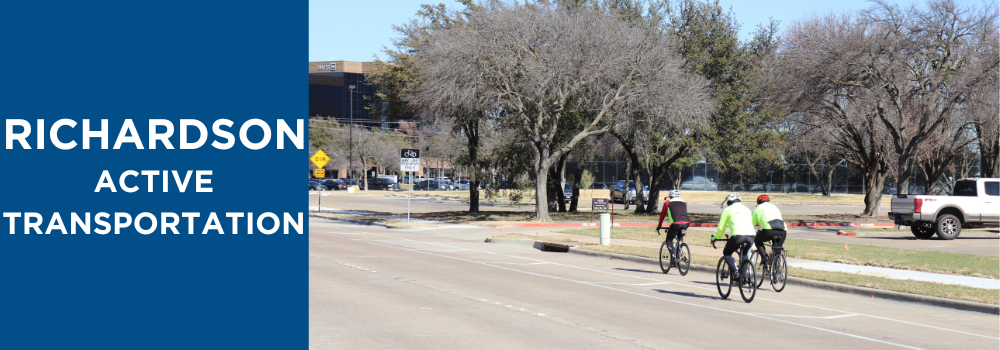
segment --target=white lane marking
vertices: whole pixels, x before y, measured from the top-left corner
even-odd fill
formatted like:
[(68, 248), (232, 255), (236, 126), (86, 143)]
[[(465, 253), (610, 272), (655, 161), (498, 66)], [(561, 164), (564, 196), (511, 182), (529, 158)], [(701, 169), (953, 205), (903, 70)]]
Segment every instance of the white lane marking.
[(584, 283), (595, 284), (607, 284), (618, 285), (641, 286), (661, 285), (665, 284), (677, 284), (679, 283), (671, 282), (663, 282), (641, 283), (633, 283), (613, 282), (586, 282)]
[(463, 251), (467, 251), (470, 249), (407, 249), (405, 250), (418, 251), (431, 251), (444, 252)]
[(857, 314), (847, 314), (828, 316), (819, 316), (797, 315), (771, 314), (762, 313), (755, 313), (762, 316), (783, 317), (803, 318), (818, 319), (832, 319), (848, 317), (857, 316), (862, 316)]
[(506, 262), (494, 262), (492, 263), (499, 264), (519, 265), (539, 265), (550, 264), (552, 263), (546, 262), (524, 263)]
[[(492, 252), (469, 249), (474, 252), (534, 261), (560, 266), (601, 273), (660, 282), (673, 283), (677, 285), (701, 290), (714, 291), (714, 289), (686, 284), (671, 282), (640, 276), (629, 275), (613, 272), (548, 261), (532, 258)], [(996, 337), (940, 327), (885, 317), (866, 314), (857, 313), (857, 315), (881, 320), (890, 321), (933, 329), (986, 338), (1000, 340), (1000, 337)], [(802, 304), (760, 297), (759, 296), (754, 300), (761, 300), (807, 308), (811, 308), (845, 314), (851, 314), (852, 312), (811, 305)], [(405, 238), (401, 240), (450, 247), (443, 244), (421, 241)], [(367, 232), (360, 232), (361, 233), (386, 237), (394, 237), (391, 236)], [(347, 227), (342, 227), (342, 229), (350, 229)], [(338, 234), (341, 232), (334, 232), (333, 233)]]

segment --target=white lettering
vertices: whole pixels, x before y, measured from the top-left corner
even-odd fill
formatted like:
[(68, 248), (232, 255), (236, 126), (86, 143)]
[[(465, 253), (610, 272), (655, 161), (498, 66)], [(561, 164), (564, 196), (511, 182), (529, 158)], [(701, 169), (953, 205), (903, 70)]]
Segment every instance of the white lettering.
[[(194, 119), (180, 119), (180, 149), (196, 149), (202, 146), (206, 141), (208, 136), (206, 127), (201, 121)], [(199, 137), (197, 141), (193, 143), (188, 143), (188, 135), (187, 131), (190, 126), (196, 127), (199, 131)]]
[(113, 149), (119, 149), (123, 143), (133, 143), (137, 149), (141, 150), (145, 148), (144, 147), (141, 138), (139, 137), (132, 120), (130, 119), (126, 119), (119, 133), (114, 146)]
[[(121, 212), (117, 212), (114, 214), (115, 218), (115, 233), (116, 235), (120, 234), (120, 230), (124, 227), (129, 227), (132, 223), (132, 218), (130, 214)], [(121, 219), (125, 219), (124, 221)]]
[[(31, 149), (30, 145), (28, 144), (27, 139), (31, 132), (31, 127), (30, 123), (22, 119), (6, 119), (6, 130), (5, 134), (6, 140), (6, 149), (13, 149), (13, 141), (18, 141), (23, 149)], [(21, 133), (14, 133), (14, 126), (19, 126), (23, 129)]]
[(101, 140), (101, 149), (108, 149), (108, 132), (109, 128), (107, 119), (101, 119), (101, 129), (93, 132), (90, 128), (90, 119), (83, 119), (83, 128), (82, 132), (83, 138), (83, 149), (90, 149), (90, 139), (94, 137), (99, 137)]
[[(135, 229), (141, 234), (146, 235), (150, 234), (156, 230), (157, 224), (156, 218), (152, 213), (144, 212), (140, 214), (135, 218)], [(150, 227), (147, 229), (143, 229), (141, 225), (141, 220), (144, 218), (148, 218), (151, 223)]]
[[(244, 146), (252, 150), (258, 150), (264, 147), (269, 143), (271, 136), (271, 131), (269, 126), (263, 121), (259, 119), (250, 119), (241, 126), (239, 133), (240, 139)], [(261, 141), (256, 143), (250, 142), (247, 136), (247, 131), (252, 126), (256, 126), (262, 129), (264, 133), (264, 135)]]
[[(52, 143), (58, 148), (63, 150), (67, 150), (77, 147), (77, 141), (71, 141), (68, 143), (64, 143), (59, 139), (58, 134), (59, 129), (63, 126), (68, 126), (73, 129), (77, 124), (76, 122), (70, 119), (60, 119), (54, 123), (50, 131), (50, 138)], [(39, 142), (39, 146), (38, 149), (42, 149), (43, 142)]]
[[(173, 135), (174, 127), (170, 120), (162, 119), (149, 119), (149, 149), (156, 149), (156, 143), (160, 140), (166, 149), (175, 149), (169, 139)], [(164, 133), (157, 133), (157, 126), (164, 126), (166, 129)]]
[(203, 185), (211, 185), (211, 178), (203, 178), (203, 176), (211, 176), (213, 171), (211, 170), (197, 170), (196, 173), (196, 192), (212, 192), (212, 188), (208, 187), (203, 187)]
[(225, 150), (229, 149), (235, 144), (235, 139), (232, 133), (222, 129), (221, 126), (225, 125), (227, 128), (233, 126), (233, 121), (226, 119), (218, 119), (213, 124), (213, 131), (216, 135), (222, 137), (228, 141), (225, 143), (219, 143), (217, 140), (212, 142), (212, 146), (218, 149)]

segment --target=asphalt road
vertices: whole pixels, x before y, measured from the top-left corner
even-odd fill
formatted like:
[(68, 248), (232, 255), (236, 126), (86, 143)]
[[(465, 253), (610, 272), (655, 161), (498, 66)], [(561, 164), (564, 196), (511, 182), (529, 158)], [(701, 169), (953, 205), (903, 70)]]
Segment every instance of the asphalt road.
[(763, 288), (751, 304), (743, 303), (736, 289), (727, 301), (719, 298), (712, 274), (693, 271), (683, 278), (674, 272), (666, 276), (650, 266), (571, 254), (543, 252), (528, 248), (483, 243), (472, 234), (460, 235), (460, 230), (395, 231), (375, 226), (355, 226), (314, 218), (310, 219), (310, 349), (434, 348), (460, 349), (697, 348), (757, 348), (780, 349), (827, 348), (877, 349), (997, 348), (1000, 324), (994, 315), (856, 296), (790, 285), (781, 294)]

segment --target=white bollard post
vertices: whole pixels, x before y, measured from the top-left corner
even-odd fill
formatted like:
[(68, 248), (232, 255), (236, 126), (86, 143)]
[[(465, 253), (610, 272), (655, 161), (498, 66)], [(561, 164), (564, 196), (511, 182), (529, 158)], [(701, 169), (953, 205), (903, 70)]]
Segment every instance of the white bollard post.
[(602, 246), (606, 246), (610, 245), (611, 216), (610, 214), (606, 213), (599, 214), (600, 228), (600, 243)]

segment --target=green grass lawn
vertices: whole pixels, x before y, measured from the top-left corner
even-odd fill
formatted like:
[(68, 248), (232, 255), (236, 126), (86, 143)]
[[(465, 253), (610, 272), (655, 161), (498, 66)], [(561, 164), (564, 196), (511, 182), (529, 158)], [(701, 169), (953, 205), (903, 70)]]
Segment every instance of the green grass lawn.
[[(895, 248), (856, 244), (847, 245), (838, 243), (789, 238), (784, 244), (789, 257), (813, 260), (921, 271), (992, 278), (1000, 278), (1000, 258), (980, 255)], [(614, 227), (611, 233), (612, 238), (657, 242), (664, 241), (664, 236), (657, 235), (653, 228), (645, 227)], [(710, 246), (710, 238), (715, 231), (689, 229), (685, 242), (691, 245)], [(599, 237), (599, 228), (561, 230), (560, 232)]]
[[(846, 273), (810, 270), (798, 268), (789, 268), (789, 275), (796, 277), (872, 288), (953, 299), (994, 304), (1000, 304), (1000, 291), (930, 282), (907, 280), (900, 280), (878, 277)], [(654, 259), (658, 258), (658, 248), (629, 246), (618, 246), (582, 245), (581, 248), (590, 250), (645, 257)], [(693, 254), (691, 263), (716, 267), (719, 256), (709, 256)]]

